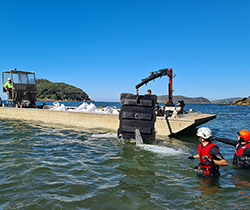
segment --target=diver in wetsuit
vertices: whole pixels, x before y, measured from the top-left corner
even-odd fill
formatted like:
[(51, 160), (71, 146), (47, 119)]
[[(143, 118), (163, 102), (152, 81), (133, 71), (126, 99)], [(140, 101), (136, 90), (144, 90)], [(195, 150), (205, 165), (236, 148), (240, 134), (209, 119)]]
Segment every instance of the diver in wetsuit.
[(213, 137), (213, 140), (216, 140), (230, 145), (235, 146), (235, 150), (233, 158), (233, 164), (237, 166), (239, 168), (246, 168), (250, 169), (250, 132), (246, 130), (242, 130), (237, 133), (238, 135), (238, 140), (236, 141), (224, 138), (221, 138)]
[(192, 155), (187, 158), (190, 159), (194, 159), (199, 158), (200, 160), (198, 176), (199, 175), (203, 177), (215, 177), (219, 175), (219, 166), (227, 166), (227, 162), (226, 161), (221, 154), (218, 146), (212, 142), (211, 143), (211, 138), (212, 134), (210, 129), (206, 127), (198, 128), (197, 135), (199, 138), (200, 143), (198, 147), (198, 154), (193, 156)]

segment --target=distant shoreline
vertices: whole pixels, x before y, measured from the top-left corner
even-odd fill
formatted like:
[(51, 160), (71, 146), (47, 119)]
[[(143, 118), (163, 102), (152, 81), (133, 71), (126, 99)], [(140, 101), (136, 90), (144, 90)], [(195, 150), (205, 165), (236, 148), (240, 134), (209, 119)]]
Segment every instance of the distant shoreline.
[(49, 102), (53, 101), (66, 102), (96, 102), (93, 100), (83, 100), (79, 101), (75, 100), (61, 100), (47, 99), (37, 99), (37, 101), (44, 101)]
[[(50, 102), (54, 101), (63, 102), (97, 102), (93, 100), (84, 100), (80, 101), (74, 100), (61, 100), (45, 99), (37, 99), (37, 101), (41, 101)], [(211, 102), (185, 102), (185, 104), (211, 104)], [(165, 101), (156, 101), (159, 103), (165, 103), (168, 101), (163, 102)], [(104, 100), (103, 102), (105, 102)], [(120, 102), (119, 100), (118, 102)]]

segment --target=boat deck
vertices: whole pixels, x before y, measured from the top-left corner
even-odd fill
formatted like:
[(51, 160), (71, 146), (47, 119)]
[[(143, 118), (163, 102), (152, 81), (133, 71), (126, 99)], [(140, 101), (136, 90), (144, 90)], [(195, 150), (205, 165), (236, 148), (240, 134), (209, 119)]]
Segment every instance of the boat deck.
[(170, 135), (175, 134), (188, 129), (189, 128), (195, 127), (203, 124), (217, 117), (216, 116), (215, 114), (203, 114), (199, 112), (198, 112), (196, 113), (181, 115), (180, 116), (176, 118), (168, 117), (169, 118), (161, 117), (157, 117), (155, 128), (156, 128), (158, 136), (159, 135)]
[[(30, 122), (37, 121), (50, 124), (59, 124), (67, 126), (82, 128), (95, 129), (107, 129), (116, 132), (119, 127), (119, 116), (116, 114), (94, 113), (83, 112), (67, 111), (50, 110), (42, 109), (32, 109), (4, 107), (0, 107), (0, 118), (5, 118), (23, 120)], [(216, 116), (215, 114), (211, 114), (191, 113), (193, 114), (183, 115), (184, 116), (179, 115), (175, 118), (169, 117), (170, 118), (161, 117), (157, 117), (155, 125), (155, 128), (157, 132), (157, 135), (166, 136), (173, 134), (178, 133), (191, 127), (195, 127), (199, 125), (203, 124), (215, 118)]]

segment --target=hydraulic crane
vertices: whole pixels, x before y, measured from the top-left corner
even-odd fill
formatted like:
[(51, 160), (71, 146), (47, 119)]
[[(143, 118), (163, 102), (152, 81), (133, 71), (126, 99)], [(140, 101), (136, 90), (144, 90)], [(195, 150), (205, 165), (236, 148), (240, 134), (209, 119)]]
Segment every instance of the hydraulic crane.
[(167, 101), (166, 106), (173, 106), (173, 79), (176, 75), (173, 74), (173, 72), (172, 68), (166, 68), (153, 72), (151, 72), (149, 77), (141, 80), (143, 81), (135, 86), (138, 96), (139, 89), (140, 87), (157, 78), (164, 76), (168, 76), (169, 78), (169, 96), (168, 103)]

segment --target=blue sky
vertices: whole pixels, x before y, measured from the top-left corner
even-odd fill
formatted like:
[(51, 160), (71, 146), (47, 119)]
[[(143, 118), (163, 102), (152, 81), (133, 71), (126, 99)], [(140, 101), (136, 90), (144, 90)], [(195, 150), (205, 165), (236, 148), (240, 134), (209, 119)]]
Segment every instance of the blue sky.
[[(233, 97), (242, 97), (249, 96), (250, 60), (250, 0), (244, 0), (160, 0), (156, 1), (140, 0), (78, 0), (39, 0), (10, 0), (0, 0), (0, 67), (1, 71), (16, 68), (20, 70), (34, 71), (37, 78), (43, 78), (55, 82), (64, 82), (82, 89), (95, 101), (119, 101), (120, 93), (135, 93), (135, 85), (140, 82), (142, 78), (149, 76), (149, 72), (172, 67), (175, 75), (173, 83), (174, 95), (183, 95), (189, 97), (205, 97), (211, 100)], [(143, 95), (149, 87), (153, 93), (159, 95), (168, 94), (168, 77), (158, 79), (139, 89)], [(1, 98), (7, 98), (4, 94), (0, 93)]]

